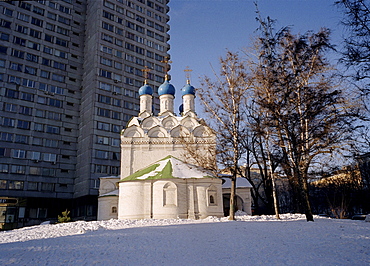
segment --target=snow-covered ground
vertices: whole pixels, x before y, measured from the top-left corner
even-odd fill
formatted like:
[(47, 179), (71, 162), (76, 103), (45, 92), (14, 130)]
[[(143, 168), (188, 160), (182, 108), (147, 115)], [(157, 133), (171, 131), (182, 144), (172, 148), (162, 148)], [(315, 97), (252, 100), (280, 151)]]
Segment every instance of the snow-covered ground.
[(272, 216), (248, 216), (239, 214), (236, 221), (211, 217), (204, 220), (114, 220), (94, 222), (85, 222), (81, 221), (62, 224), (34, 226), (10, 231), (0, 232), (0, 265), (160, 265), (370, 265), (370, 222), (347, 220), (339, 220), (319, 217), (315, 217), (315, 222), (306, 222), (303, 215), (284, 214), (281, 220), (277, 220)]

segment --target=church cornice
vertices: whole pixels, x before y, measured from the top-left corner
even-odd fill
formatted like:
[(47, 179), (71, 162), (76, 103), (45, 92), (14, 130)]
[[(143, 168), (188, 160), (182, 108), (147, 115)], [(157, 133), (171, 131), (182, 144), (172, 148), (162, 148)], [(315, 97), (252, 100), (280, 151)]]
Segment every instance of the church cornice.
[(166, 138), (162, 139), (160, 138), (156, 139), (150, 138), (152, 139), (129, 138), (131, 139), (125, 139), (121, 141), (122, 146), (123, 145), (165, 145), (163, 144), (170, 145), (177, 145), (188, 144), (192, 145), (203, 144), (215, 144), (215, 140), (211, 138), (207, 139), (202, 138), (202, 139), (189, 140), (185, 140), (181, 138), (174, 139), (176, 138), (168, 139)]

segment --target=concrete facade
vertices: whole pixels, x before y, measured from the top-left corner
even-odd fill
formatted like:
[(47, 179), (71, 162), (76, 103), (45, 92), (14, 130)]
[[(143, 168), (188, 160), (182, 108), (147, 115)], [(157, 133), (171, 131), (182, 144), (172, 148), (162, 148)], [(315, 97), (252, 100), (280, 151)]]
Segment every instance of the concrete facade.
[[(55, 217), (67, 208), (72, 210), (72, 216), (81, 219), (95, 219), (97, 214), (97, 200), (100, 176), (120, 174), (120, 131), (139, 110), (139, 96), (137, 90), (143, 82), (144, 78), (141, 70), (147, 65), (151, 70), (146, 80), (156, 90), (164, 80), (164, 67), (162, 62), (169, 54), (168, 0), (143, 1), (83, 0), (65, 0), (57, 1), (0, 1), (0, 28), (0, 158), (0, 197), (16, 199), (25, 204), (25, 214), (16, 206), (16, 217), (22, 219), (19, 224), (27, 224), (31, 219), (40, 220)], [(159, 101), (153, 102), (155, 111), (159, 111)]]

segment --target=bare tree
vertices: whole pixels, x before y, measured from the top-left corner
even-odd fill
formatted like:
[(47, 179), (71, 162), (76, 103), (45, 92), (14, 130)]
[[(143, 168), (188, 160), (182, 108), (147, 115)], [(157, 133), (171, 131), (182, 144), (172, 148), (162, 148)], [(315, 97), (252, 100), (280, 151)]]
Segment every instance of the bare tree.
[(347, 66), (350, 71), (349, 74), (356, 82), (361, 81), (360, 84), (356, 83), (362, 92), (366, 97), (370, 92), (370, 25), (370, 0), (338, 0), (334, 3), (343, 10), (344, 16), (342, 23), (347, 30), (347, 36), (344, 37), (344, 49), (342, 52), (342, 56), (341, 61)]
[(197, 93), (203, 106), (208, 119), (209, 126), (216, 132), (217, 146), (216, 150), (217, 164), (219, 167), (230, 170), (231, 176), (231, 185), (230, 206), (229, 219), (234, 220), (236, 201), (236, 179), (241, 167), (241, 160), (245, 154), (245, 147), (243, 147), (242, 142), (247, 136), (248, 127), (247, 126), (246, 113), (247, 102), (251, 84), (250, 78), (245, 70), (245, 65), (240, 59), (238, 54), (229, 51), (224, 58), (220, 58), (221, 69), (219, 74), (215, 74), (215, 81), (206, 76), (202, 82), (202, 87), (197, 90)]
[(259, 18), (261, 34), (255, 44), (257, 58), (252, 65), (254, 80), (254, 99), (259, 108), (260, 112), (265, 114), (262, 124), (270, 139), (280, 148), (282, 155), (281, 167), (288, 178), (294, 192), (297, 211), (305, 213), (307, 221), (314, 221), (308, 195), (308, 186), (309, 170), (312, 165), (314, 158), (321, 154), (328, 153), (340, 148), (344, 139), (348, 136), (350, 118), (347, 114), (349, 107), (348, 103), (344, 100), (343, 93), (335, 84), (334, 80), (331, 76), (331, 68), (325, 57), (325, 51), (330, 48), (329, 39), (329, 30), (323, 29), (316, 33), (309, 32), (303, 35), (293, 35), (288, 27), (276, 32), (273, 30), (274, 21), (269, 18), (265, 20)]

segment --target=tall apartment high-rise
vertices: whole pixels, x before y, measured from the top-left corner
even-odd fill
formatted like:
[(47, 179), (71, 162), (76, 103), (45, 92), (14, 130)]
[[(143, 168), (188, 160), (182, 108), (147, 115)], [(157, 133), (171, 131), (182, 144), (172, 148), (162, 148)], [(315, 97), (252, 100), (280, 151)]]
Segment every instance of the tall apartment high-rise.
[[(147, 81), (154, 89), (164, 82), (165, 71), (163, 61), (167, 58), (169, 49), (168, 0), (40, 0), (36, 1), (0, 1), (0, 222), (6, 227), (26, 225), (55, 217), (68, 207), (76, 218), (95, 219), (100, 176), (119, 175), (120, 163), (120, 132), (125, 125), (139, 110), (138, 89), (142, 86), (144, 79), (143, 68), (148, 67)], [(154, 102), (157, 111), (159, 102)]]

